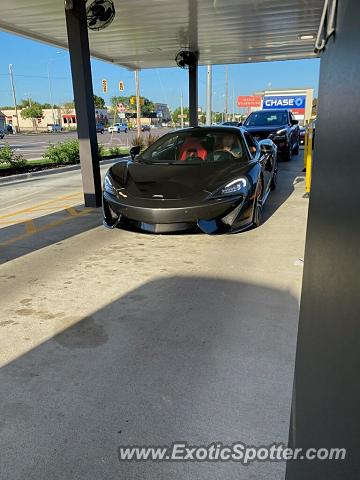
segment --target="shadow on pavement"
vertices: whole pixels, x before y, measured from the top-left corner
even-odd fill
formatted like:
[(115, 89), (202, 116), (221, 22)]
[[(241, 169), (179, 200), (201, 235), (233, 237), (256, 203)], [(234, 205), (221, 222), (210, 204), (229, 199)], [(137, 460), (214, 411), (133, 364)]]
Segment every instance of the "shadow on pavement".
[(287, 292), (263, 286), (217, 278), (175, 276), (151, 281), (81, 320), (70, 316), (52, 319), (54, 337), (0, 369), (1, 395), (0, 409), (1, 478), (8, 480), (120, 479), (197, 480), (239, 479), (244, 480), (284, 479), (285, 463), (260, 462), (246, 467), (234, 462), (119, 462), (118, 447), (126, 445), (170, 445), (177, 440), (195, 445), (221, 442), (226, 445), (236, 442), (258, 445), (287, 442), (288, 435), (298, 314), (298, 302)]
[[(305, 182), (305, 174), (302, 172), (303, 164), (303, 153), (301, 150), (299, 155), (293, 157), (290, 162), (279, 161), (279, 170), (276, 190), (271, 192), (263, 210), (262, 219), (263, 223), (267, 221), (286, 201), (294, 191), (294, 185), (301, 182)], [(305, 183), (304, 184), (304, 193), (305, 191)]]
[[(82, 205), (75, 205), (67, 209), (30, 219), (17, 224), (4, 227), (0, 229), (0, 264), (7, 262), (32, 252), (51, 245), (56, 244), (71, 237), (92, 229), (102, 224), (102, 216), (101, 209), (87, 209)], [(33, 221), (29, 226), (29, 220)]]

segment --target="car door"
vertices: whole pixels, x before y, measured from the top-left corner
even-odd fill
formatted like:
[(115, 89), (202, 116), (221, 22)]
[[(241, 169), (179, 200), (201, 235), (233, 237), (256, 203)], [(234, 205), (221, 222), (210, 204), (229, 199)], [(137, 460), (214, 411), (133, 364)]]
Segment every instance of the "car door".
[(264, 194), (270, 188), (270, 184), (272, 177), (273, 164), (273, 160), (272, 156), (268, 154), (264, 154), (260, 151), (260, 147), (258, 143), (254, 139), (249, 132), (243, 131), (246, 144), (247, 144), (250, 155), (254, 158), (259, 154), (259, 161), (262, 170), (264, 182)]

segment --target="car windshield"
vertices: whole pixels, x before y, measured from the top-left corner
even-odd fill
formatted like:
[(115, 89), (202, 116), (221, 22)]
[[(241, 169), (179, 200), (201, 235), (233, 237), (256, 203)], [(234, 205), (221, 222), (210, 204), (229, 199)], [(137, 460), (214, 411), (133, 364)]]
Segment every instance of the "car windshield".
[(270, 126), (283, 125), (287, 124), (287, 114), (284, 112), (272, 112), (270, 109), (269, 112), (263, 112), (265, 111), (251, 113), (247, 119), (245, 120), (244, 125), (249, 127), (256, 126)]
[(179, 131), (168, 134), (162, 137), (152, 145), (139, 157), (139, 161), (150, 163), (202, 164), (203, 163), (227, 161), (246, 161), (247, 158), (240, 133), (239, 134), (223, 131), (196, 130), (198, 131)]

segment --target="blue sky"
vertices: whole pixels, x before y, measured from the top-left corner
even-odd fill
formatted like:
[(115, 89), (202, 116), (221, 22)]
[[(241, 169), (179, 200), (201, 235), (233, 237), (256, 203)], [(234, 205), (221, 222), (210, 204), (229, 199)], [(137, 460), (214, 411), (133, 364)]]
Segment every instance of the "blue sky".
[[(48, 71), (49, 66), (52, 81), (53, 101), (59, 104), (73, 99), (71, 76), (68, 52), (16, 36), (0, 32), (1, 57), (0, 62), (0, 105), (12, 104), (12, 99), (8, 71), (8, 63), (13, 64), (18, 101), (28, 96), (39, 102), (49, 102)], [(294, 88), (313, 87), (317, 97), (320, 60), (308, 60), (235, 65), (229, 65), (229, 109), (231, 113), (233, 85), (235, 95), (247, 95), (266, 88), (271, 84), (271, 88)], [(184, 91), (184, 105), (188, 103), (187, 86), (187, 71), (176, 68), (143, 70), (140, 74), (141, 94), (154, 101), (168, 103), (172, 109), (180, 105), (180, 90)], [(108, 103), (112, 95), (118, 95), (118, 83), (121, 79), (125, 85), (124, 95), (129, 95), (135, 92), (133, 71), (92, 59), (92, 68), (94, 93), (102, 96)], [(225, 66), (213, 66), (213, 110), (222, 111), (224, 107), (225, 77)], [(199, 105), (205, 109), (206, 87), (206, 67), (199, 67)], [(108, 94), (102, 94), (101, 81), (104, 77), (108, 80), (109, 90)]]

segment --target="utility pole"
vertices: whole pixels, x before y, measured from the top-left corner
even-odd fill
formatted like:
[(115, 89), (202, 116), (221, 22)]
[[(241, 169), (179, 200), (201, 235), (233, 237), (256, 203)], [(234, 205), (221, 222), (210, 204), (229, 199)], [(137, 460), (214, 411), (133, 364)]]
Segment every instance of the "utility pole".
[(228, 65), (226, 65), (225, 70), (225, 114), (224, 116), (225, 122), (228, 121)]
[(19, 121), (18, 114), (17, 104), (15, 88), (13, 76), (13, 65), (11, 64), (9, 64), (9, 71), (11, 86), (13, 99), (15, 111), (15, 113), (17, 124), (17, 132), (20, 133)]
[(136, 101), (137, 121), (137, 134), (139, 138), (141, 135), (141, 117), (140, 98), (140, 86), (139, 75), (139, 71), (137, 68), (135, 71), (135, 77), (136, 97)]
[(51, 60), (50, 60), (47, 65), (48, 80), (49, 96), (52, 112), (53, 124), (55, 124), (55, 117), (53, 104), (52, 91), (51, 81), (50, 74), (50, 64)]
[(181, 128), (184, 128), (184, 118), (183, 114), (184, 116), (183, 107), (183, 97), (182, 90), (180, 90), (180, 102), (181, 118)]
[(234, 84), (234, 79), (233, 77), (232, 94), (232, 120), (235, 121), (235, 101)]
[(206, 120), (206, 124), (211, 126), (212, 122), (212, 66), (208, 64), (207, 69), (207, 101)]

